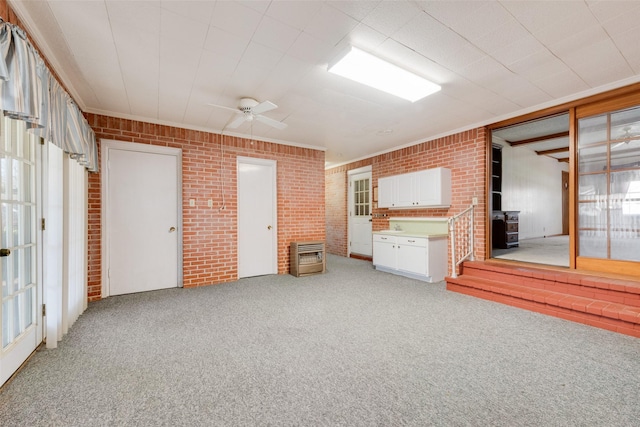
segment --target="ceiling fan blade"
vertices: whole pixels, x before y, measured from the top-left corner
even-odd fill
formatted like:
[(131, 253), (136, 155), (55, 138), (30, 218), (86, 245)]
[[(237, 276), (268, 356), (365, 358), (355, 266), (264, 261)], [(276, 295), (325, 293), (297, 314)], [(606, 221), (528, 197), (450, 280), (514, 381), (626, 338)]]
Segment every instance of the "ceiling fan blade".
[(265, 101), (251, 108), (252, 113), (257, 114), (261, 114), (268, 111), (278, 108), (277, 105), (276, 105), (269, 101)]
[(242, 112), (236, 108), (233, 108), (221, 105), (208, 103), (207, 105), (210, 106), (223, 109), (229, 110), (237, 113)]
[(257, 115), (256, 114), (255, 119), (263, 123), (273, 127), (280, 130), (287, 128), (287, 124), (261, 115)]
[(228, 128), (236, 128), (240, 126), (241, 124), (245, 122), (246, 118), (244, 114), (237, 116), (233, 121), (226, 126)]

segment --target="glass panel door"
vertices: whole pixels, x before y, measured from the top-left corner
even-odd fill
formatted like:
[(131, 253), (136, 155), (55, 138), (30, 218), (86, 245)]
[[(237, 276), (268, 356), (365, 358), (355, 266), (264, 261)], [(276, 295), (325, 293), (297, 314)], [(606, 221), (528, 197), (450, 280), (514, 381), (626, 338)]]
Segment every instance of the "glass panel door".
[(37, 346), (35, 330), (36, 317), (36, 222), (35, 137), (26, 133), (25, 122), (8, 119), (3, 117), (0, 121), (0, 215), (2, 228), (0, 242), (4, 256), (0, 260), (0, 276), (2, 280), (2, 303), (0, 307), (0, 317), (2, 326), (0, 330), (0, 383), (1, 385)]
[(578, 120), (578, 254), (581, 256), (615, 260), (640, 261), (640, 181), (640, 106), (584, 118)]

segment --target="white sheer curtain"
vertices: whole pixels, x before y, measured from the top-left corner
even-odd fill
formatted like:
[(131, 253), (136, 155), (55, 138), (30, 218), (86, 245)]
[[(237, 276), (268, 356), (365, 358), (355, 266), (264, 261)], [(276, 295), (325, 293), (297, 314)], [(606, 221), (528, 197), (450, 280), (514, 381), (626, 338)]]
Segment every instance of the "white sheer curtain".
[(63, 335), (62, 321), (63, 315), (63, 241), (64, 237), (63, 220), (64, 203), (63, 194), (64, 187), (63, 182), (63, 164), (64, 154), (61, 149), (52, 144), (47, 144), (44, 166), (47, 170), (45, 175), (46, 179), (43, 190), (44, 216), (46, 220), (46, 229), (43, 233), (43, 281), (46, 305), (46, 317), (45, 321), (47, 334), (47, 348), (55, 348)]
[(87, 244), (86, 240), (87, 216), (87, 172), (84, 167), (66, 155), (64, 161), (64, 214), (63, 218), (64, 228), (63, 275), (62, 328), (63, 334), (67, 332), (69, 328), (87, 307), (87, 287), (86, 282), (87, 260)]

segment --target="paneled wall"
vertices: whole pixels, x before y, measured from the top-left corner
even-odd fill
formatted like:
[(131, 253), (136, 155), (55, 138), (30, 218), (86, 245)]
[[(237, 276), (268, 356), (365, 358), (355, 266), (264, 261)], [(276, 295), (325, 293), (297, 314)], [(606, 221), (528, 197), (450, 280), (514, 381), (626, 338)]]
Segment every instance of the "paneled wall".
[(473, 196), (478, 198), (475, 220), (476, 237), (475, 242), (475, 255), (477, 259), (485, 259), (485, 220), (486, 198), (485, 176), (486, 172), (486, 133), (483, 127), (425, 142), (349, 164), (326, 170), (327, 242), (327, 252), (346, 257), (348, 240), (347, 231), (347, 171), (370, 165), (372, 169), (373, 188), (378, 187), (378, 178), (409, 172), (438, 167), (444, 167), (452, 169), (452, 203), (449, 209), (416, 209), (398, 210), (373, 208), (373, 231), (387, 229), (389, 216), (398, 217), (447, 217), (457, 214), (470, 206)]
[[(324, 152), (315, 150), (227, 136), (92, 114), (88, 114), (87, 118), (97, 138), (173, 147), (182, 149), (183, 243), (184, 287), (194, 287), (237, 280), (237, 204), (236, 157), (241, 156), (277, 160), (278, 222), (278, 273), (283, 274), (289, 272), (289, 245), (292, 240), (325, 240), (325, 211)], [(101, 299), (101, 173), (89, 176), (89, 260), (88, 283), (90, 300)], [(226, 209), (220, 209), (224, 191)], [(196, 207), (189, 206), (189, 199), (196, 199)], [(213, 202), (213, 209), (206, 204), (210, 198)]]
[(562, 234), (562, 171), (568, 171), (568, 164), (559, 162), (555, 159), (545, 156), (540, 156), (525, 146), (519, 147), (513, 147), (497, 142), (503, 146), (502, 155), (502, 210), (520, 210), (519, 223), (519, 238), (523, 239), (541, 237)]

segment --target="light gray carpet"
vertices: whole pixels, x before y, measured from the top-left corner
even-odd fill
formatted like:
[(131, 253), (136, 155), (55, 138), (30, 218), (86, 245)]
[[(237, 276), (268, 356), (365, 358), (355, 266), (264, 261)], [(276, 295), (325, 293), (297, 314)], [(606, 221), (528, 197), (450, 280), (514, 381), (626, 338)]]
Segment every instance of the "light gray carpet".
[(0, 426), (71, 426), (130, 425), (202, 426), (632, 426), (640, 421), (640, 340), (638, 339), (446, 291), (443, 284), (429, 284), (374, 271), (369, 262), (329, 256), (327, 274), (298, 278), (286, 275), (244, 279), (234, 283), (195, 289), (176, 289), (110, 298), (91, 304), (56, 350), (39, 350), (19, 375), (0, 392)]
[(563, 235), (561, 236), (553, 236), (542, 238), (523, 239), (519, 241), (519, 246), (506, 249), (492, 249), (492, 257), (502, 259), (566, 267), (569, 266), (569, 235)]

